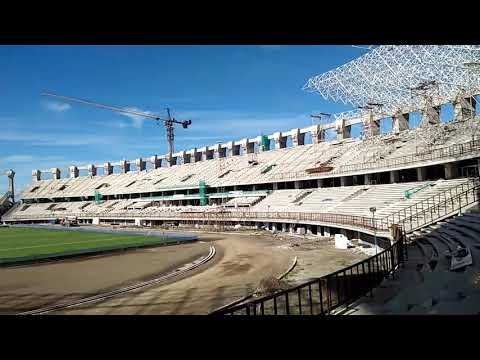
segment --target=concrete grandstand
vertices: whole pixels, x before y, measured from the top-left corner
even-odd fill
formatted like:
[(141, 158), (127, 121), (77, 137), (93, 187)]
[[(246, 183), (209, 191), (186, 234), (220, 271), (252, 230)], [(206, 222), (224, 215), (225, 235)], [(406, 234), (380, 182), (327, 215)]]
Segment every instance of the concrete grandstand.
[[(64, 177), (59, 168), (32, 171), (32, 184), (22, 192), (21, 200), (1, 217), (5, 224), (46, 223), (67, 216), (74, 216), (83, 224), (122, 224), (136, 226), (153, 227), (167, 223), (185, 227), (263, 228), (278, 232), (328, 236), (341, 233), (350, 239), (357, 238), (372, 243), (377, 235), (380, 246), (386, 248), (393, 242), (392, 225), (401, 225), (406, 234), (417, 236), (433, 225), (478, 204), (480, 159), (479, 118), (476, 114), (476, 97), (480, 89), (480, 76), (465, 64), (480, 60), (480, 48), (465, 46), (380, 46), (364, 56), (333, 71), (308, 80), (307, 89), (317, 91), (326, 98), (351, 104), (362, 109), (334, 115), (332, 121), (270, 134), (176, 152), (168, 163), (166, 155), (156, 155), (129, 160), (110, 161), (100, 164), (72, 165)], [(440, 122), (440, 107), (451, 102), (455, 117), (447, 123)], [(364, 69), (377, 62), (382, 57), (390, 66), (382, 67), (382, 73), (367, 73)], [(418, 128), (409, 128), (409, 114), (415, 111), (423, 115)], [(386, 119), (392, 122), (392, 132), (380, 134), (380, 122)], [(351, 138), (351, 127), (359, 123), (363, 129), (361, 138)], [(333, 130), (337, 134), (332, 141), (326, 141), (326, 132)], [(428, 232), (426, 242), (436, 242), (435, 232)], [(419, 63), (408, 63), (405, 58), (416, 56)], [(418, 96), (405, 95), (406, 89), (417, 91)], [(88, 176), (79, 176), (79, 170), (87, 170)]]

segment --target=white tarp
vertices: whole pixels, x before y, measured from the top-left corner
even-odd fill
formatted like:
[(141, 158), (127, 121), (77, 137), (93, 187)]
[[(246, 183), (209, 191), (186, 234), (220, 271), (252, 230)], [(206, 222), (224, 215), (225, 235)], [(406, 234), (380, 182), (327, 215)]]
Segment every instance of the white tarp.
[(335, 234), (335, 247), (338, 249), (347, 249), (348, 247), (348, 243), (349, 243), (348, 239), (345, 235), (341, 234)]

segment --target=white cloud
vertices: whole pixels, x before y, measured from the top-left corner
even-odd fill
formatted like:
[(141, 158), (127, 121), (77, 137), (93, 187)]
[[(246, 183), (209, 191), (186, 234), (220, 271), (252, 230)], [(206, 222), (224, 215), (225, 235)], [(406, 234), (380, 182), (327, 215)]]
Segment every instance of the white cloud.
[(10, 162), (14, 163), (21, 162), (31, 162), (34, 158), (33, 156), (29, 155), (12, 155), (1, 158), (1, 160), (4, 162)]
[(71, 105), (67, 104), (68, 103), (49, 102), (46, 105), (47, 109), (48, 109), (55, 112), (63, 112), (67, 111), (71, 109)]
[[(135, 128), (141, 128), (143, 125), (143, 123), (146, 118), (138, 115), (123, 113), (119, 113), (131, 119), (132, 121), (132, 126)], [(129, 108), (124, 108), (125, 110), (139, 112), (151, 115), (153, 115), (153, 113), (149, 111), (145, 111), (137, 108), (135, 107), (127, 107)], [(124, 123), (121, 123), (122, 124), (118, 126), (120, 127), (126, 127)]]

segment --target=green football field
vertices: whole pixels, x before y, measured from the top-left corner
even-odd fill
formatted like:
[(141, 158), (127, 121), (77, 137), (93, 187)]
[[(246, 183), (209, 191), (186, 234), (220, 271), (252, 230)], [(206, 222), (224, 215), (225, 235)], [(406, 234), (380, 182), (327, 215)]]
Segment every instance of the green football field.
[(48, 256), (61, 253), (75, 252), (103, 248), (127, 247), (148, 244), (160, 243), (167, 240), (160, 237), (123, 234), (95, 233), (41, 229), (25, 228), (0, 228), (0, 262), (12, 261), (14, 258), (29, 257), (39, 257)]

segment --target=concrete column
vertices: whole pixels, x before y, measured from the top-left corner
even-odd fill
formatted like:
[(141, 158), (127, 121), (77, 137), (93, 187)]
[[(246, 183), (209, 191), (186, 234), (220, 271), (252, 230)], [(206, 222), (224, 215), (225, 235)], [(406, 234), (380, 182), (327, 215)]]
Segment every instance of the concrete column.
[(290, 224), (289, 228), (289, 232), (290, 234), (294, 234), (295, 233), (294, 224)]
[(53, 168), (52, 167), (51, 172), (53, 176), (54, 177), (52, 178), (57, 180), (61, 178), (61, 173), (59, 168)]
[(135, 160), (136, 167), (136, 171), (139, 172), (140, 172), (146, 169), (146, 162), (141, 158), (139, 158)]
[(40, 181), (41, 179), (41, 171), (39, 170), (32, 170), (32, 182)]
[(292, 146), (296, 147), (294, 146), (304, 145), (305, 139), (305, 134), (300, 132), (300, 129), (298, 128), (291, 130), (292, 135)]
[(399, 171), (391, 171), (390, 174), (390, 183), (398, 183), (399, 181)]
[(353, 185), (353, 177), (346, 176), (342, 176), (340, 179), (340, 182), (341, 186), (349, 186)]
[(300, 235), (304, 235), (306, 231), (305, 232), (305, 227), (303, 226), (297, 226), (297, 230), (296, 233)]
[(153, 165), (154, 170), (155, 169), (160, 168), (162, 163), (162, 159), (160, 158), (156, 155), (150, 157), (150, 161)]
[(318, 225), (317, 226), (317, 236), (320, 237), (322, 236), (322, 226)]
[(324, 184), (324, 179), (317, 179), (317, 184), (318, 188), (322, 188)]
[(230, 143), (232, 144), (231, 151), (231, 156), (239, 156), (240, 154), (240, 147), (242, 146), (238, 145), (237, 146), (234, 142)]
[(287, 139), (284, 135), (283, 137), (282, 134), (283, 133), (277, 132), (273, 134), (274, 138), (275, 145), (275, 149), (279, 149), (286, 148)]
[(325, 130), (321, 129), (320, 125), (314, 125), (316, 126), (312, 127), (311, 134), (312, 142), (313, 144), (317, 144), (325, 140)]
[(431, 125), (439, 124), (440, 122), (440, 106), (435, 106), (433, 107), (429, 107), (425, 110), (422, 113), (422, 117), (421, 126), (424, 127)]
[(272, 231), (277, 232), (277, 223), (272, 223)]
[(113, 167), (110, 162), (106, 162), (105, 164), (104, 162), (104, 175), (109, 175), (113, 173)]
[(408, 128), (409, 113), (403, 114), (399, 113), (393, 116), (392, 117), (392, 131), (394, 134), (398, 134), (402, 131), (407, 130)]
[(380, 127), (379, 122), (378, 122), (373, 118), (373, 114), (368, 114), (363, 120), (364, 133), (366, 137), (370, 137), (374, 136), (379, 135), (380, 131)]
[(75, 166), (70, 166), (69, 169), (70, 174), (70, 178), (77, 178), (79, 175), (79, 171), (77, 167)]
[(137, 218), (134, 219), (135, 223), (135, 226), (141, 226), (141, 220)]
[(340, 229), (340, 234), (344, 235), (348, 240), (347, 230), (345, 229)]
[(444, 164), (445, 175), (445, 179), (452, 179), (458, 177), (458, 167), (453, 163), (448, 163)]
[(96, 176), (97, 174), (97, 169), (95, 165), (93, 164), (91, 164), (87, 166), (88, 174), (90, 176)]
[(194, 163), (198, 162), (202, 160), (202, 153), (196, 150), (198, 149), (196, 148), (193, 149), (189, 151), (191, 152), (189, 152), (191, 156), (190, 160), (193, 164)]
[(365, 177), (364, 184), (367, 185), (371, 185), (372, 183), (372, 174), (366, 174), (364, 175)]
[(248, 139), (245, 144), (245, 147), (244, 152), (246, 151), (247, 154), (254, 153), (255, 151), (255, 142), (248, 142)]
[(273, 183), (273, 190), (278, 190), (278, 183)]
[(312, 233), (312, 225), (306, 225), (306, 233), (309, 235), (313, 234)]
[(301, 189), (301, 181), (295, 181), (294, 184), (295, 189)]
[(125, 174), (130, 171), (130, 163), (126, 160), (122, 160), (121, 162), (120, 160), (120, 165), (121, 173), (124, 174)]
[(183, 158), (183, 163), (186, 164), (191, 162), (191, 154), (190, 154), (186, 152), (184, 150), (182, 154)]
[(281, 230), (282, 232), (286, 232), (287, 230), (287, 225), (286, 223), (282, 223), (281, 226)]
[(464, 98), (463, 97), (452, 103), (454, 110), (454, 119), (455, 121), (459, 121), (464, 120), (469, 118), (476, 113), (476, 100), (474, 97), (470, 97)]
[(351, 136), (351, 126), (346, 126), (345, 123), (345, 119), (341, 119), (341, 118), (336, 120), (336, 125), (335, 123), (336, 129), (335, 127), (337, 134), (337, 140), (341, 140), (346, 138), (350, 138)]
[(330, 229), (329, 227), (325, 227), (324, 225), (323, 230), (324, 230), (323, 232), (323, 236), (328, 237), (330, 236)]
[(425, 181), (427, 176), (427, 168), (423, 167), (422, 167), (416, 169), (417, 171), (417, 181)]

